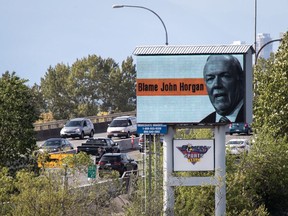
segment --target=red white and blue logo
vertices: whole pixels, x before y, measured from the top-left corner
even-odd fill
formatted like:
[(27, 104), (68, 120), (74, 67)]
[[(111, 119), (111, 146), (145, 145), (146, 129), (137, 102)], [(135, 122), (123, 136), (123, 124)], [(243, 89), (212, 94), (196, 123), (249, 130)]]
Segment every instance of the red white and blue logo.
[(187, 157), (188, 162), (192, 163), (193, 165), (200, 161), (200, 160), (208, 151), (211, 147), (212, 146), (196, 146), (188, 143), (187, 145), (182, 145), (181, 147), (177, 147), (178, 150), (183, 154), (186, 159)]

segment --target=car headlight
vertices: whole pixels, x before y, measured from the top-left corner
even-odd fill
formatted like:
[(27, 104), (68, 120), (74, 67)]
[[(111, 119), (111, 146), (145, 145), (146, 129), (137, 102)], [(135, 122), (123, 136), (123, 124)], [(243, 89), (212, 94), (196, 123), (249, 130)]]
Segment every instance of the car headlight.
[(80, 128), (76, 128), (78, 129), (74, 130), (78, 133), (81, 131)]

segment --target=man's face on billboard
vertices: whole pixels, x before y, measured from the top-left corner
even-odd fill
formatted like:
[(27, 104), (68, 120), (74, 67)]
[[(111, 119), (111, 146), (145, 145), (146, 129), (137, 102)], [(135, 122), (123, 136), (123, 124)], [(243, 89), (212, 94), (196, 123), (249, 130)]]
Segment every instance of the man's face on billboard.
[(210, 57), (207, 62), (204, 68), (204, 78), (210, 100), (215, 109), (218, 114), (223, 115), (229, 115), (235, 108), (239, 102), (242, 98), (242, 87), (241, 89), (242, 82), (240, 78), (239, 70), (232, 65), (231, 59), (224, 56), (215, 56)]

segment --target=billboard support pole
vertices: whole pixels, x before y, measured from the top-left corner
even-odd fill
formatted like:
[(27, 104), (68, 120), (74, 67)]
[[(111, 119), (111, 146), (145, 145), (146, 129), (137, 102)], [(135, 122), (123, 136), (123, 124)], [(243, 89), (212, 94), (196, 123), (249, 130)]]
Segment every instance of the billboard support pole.
[(219, 216), (226, 215), (226, 178), (225, 173), (226, 175), (225, 152), (225, 130), (226, 126), (224, 125), (220, 125), (222, 126), (215, 126), (214, 128), (215, 144), (215, 179), (217, 183), (216, 182), (215, 193), (215, 216)]
[(168, 185), (169, 179), (172, 175), (173, 167), (173, 139), (175, 131), (174, 127), (172, 126), (168, 126), (168, 133), (164, 135), (163, 146), (163, 187), (164, 185), (163, 208), (164, 216), (174, 215), (174, 187)]

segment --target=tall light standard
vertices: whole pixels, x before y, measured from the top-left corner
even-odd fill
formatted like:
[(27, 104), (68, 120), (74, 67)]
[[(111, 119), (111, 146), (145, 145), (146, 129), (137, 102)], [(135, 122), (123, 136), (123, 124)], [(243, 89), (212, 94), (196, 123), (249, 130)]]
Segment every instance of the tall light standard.
[(164, 28), (165, 32), (166, 39), (165, 44), (168, 45), (168, 35), (166, 27), (163, 21), (159, 15), (157, 13), (150, 9), (142, 6), (128, 5), (113, 5), (112, 8), (121, 8), (126, 7), (139, 8), (147, 10), (151, 12), (157, 16), (161, 22)]
[(257, 49), (256, 51), (257, 47), (257, 0), (254, 0), (255, 5), (254, 6), (255, 11), (254, 14), (254, 45), (255, 53), (257, 53)]
[(263, 49), (268, 45), (271, 43), (276, 42), (281, 42), (282, 40), (282, 38), (278, 39), (275, 39), (270, 41), (266, 43), (261, 47), (259, 48), (258, 52), (255, 52), (256, 54), (255, 60), (255, 64), (257, 64), (258, 56), (259, 58), (260, 53), (262, 50)]

